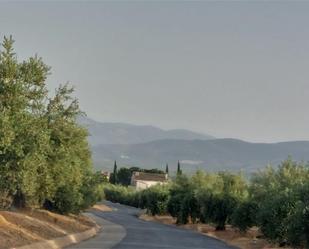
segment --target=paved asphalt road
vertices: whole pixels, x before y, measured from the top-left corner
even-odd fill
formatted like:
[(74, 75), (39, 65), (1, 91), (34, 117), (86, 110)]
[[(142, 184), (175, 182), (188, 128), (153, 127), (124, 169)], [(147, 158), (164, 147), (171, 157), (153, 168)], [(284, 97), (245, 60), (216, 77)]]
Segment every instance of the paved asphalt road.
[(102, 232), (97, 237), (81, 243), (81, 244), (69, 247), (73, 249), (108, 249), (112, 248), (119, 249), (190, 249), (230, 249), (234, 248), (218, 240), (208, 237), (197, 232), (172, 226), (151, 222), (142, 221), (136, 217), (141, 210), (135, 208), (129, 207), (123, 205), (106, 202), (106, 204), (115, 210), (111, 212), (102, 212), (96, 211), (91, 214), (100, 217), (98, 221), (103, 227)]

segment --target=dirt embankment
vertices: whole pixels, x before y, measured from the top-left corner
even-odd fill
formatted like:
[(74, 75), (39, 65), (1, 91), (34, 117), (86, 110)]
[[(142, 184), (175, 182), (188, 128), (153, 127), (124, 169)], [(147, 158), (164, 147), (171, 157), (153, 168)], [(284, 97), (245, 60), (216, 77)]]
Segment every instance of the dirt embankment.
[[(225, 231), (216, 231), (214, 227), (207, 224), (193, 224), (191, 223), (186, 225), (178, 225), (181, 227), (189, 229), (195, 230), (204, 234), (226, 242), (227, 244), (235, 246), (242, 249), (279, 249), (275, 245), (271, 245), (264, 239), (260, 238), (261, 236), (260, 232), (255, 228), (250, 229), (247, 233), (241, 233), (235, 229), (230, 226), (227, 226)], [(139, 217), (143, 220), (159, 222), (165, 224), (172, 225), (176, 225), (176, 220), (172, 217), (167, 215), (163, 216), (151, 216), (144, 214)], [(292, 249), (290, 248), (283, 248), (286, 249)]]
[(68, 216), (59, 215), (45, 210), (36, 210), (25, 209), (12, 212), (8, 211), (0, 211), (0, 249), (8, 249), (13, 247), (17, 247), (49, 239), (65, 236), (69, 234), (81, 232), (88, 230), (96, 225), (92, 220), (87, 217), (81, 215), (77, 216), (72, 215)]

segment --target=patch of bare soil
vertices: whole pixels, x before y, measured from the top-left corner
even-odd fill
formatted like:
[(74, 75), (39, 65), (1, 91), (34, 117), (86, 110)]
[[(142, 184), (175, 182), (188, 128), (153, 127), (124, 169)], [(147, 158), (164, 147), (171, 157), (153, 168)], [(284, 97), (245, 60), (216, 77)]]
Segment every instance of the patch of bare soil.
[(81, 215), (77, 216), (71, 215), (70, 217), (52, 213), (44, 210), (36, 210), (24, 209), (12, 212), (6, 211), (0, 211), (0, 249), (7, 249), (45, 240), (64, 236), (68, 234), (80, 232), (87, 230), (96, 225), (94, 221), (87, 217)]
[[(206, 224), (194, 224), (190, 223), (185, 225), (178, 225), (181, 227), (194, 230), (223, 241), (230, 245), (232, 245), (242, 249), (276, 249), (280, 248), (270, 244), (264, 239), (260, 238), (261, 234), (257, 228), (253, 228), (249, 230), (249, 231), (245, 233), (241, 233), (237, 230), (230, 226), (227, 226), (225, 231), (216, 231), (214, 227), (210, 225)], [(151, 216), (144, 214), (139, 217), (143, 220), (159, 222), (165, 224), (172, 225), (176, 225), (176, 219), (168, 215), (156, 216)], [(289, 247), (284, 249), (290, 249)]]
[(113, 210), (109, 207), (103, 204), (97, 204), (93, 206), (92, 209), (98, 210), (104, 212), (109, 212)]
[(26, 244), (33, 242), (39, 241), (39, 239), (35, 238), (30, 234), (26, 231), (20, 228), (18, 225), (10, 223), (0, 214), (0, 248), (3, 249), (9, 248), (14, 246), (18, 246)]

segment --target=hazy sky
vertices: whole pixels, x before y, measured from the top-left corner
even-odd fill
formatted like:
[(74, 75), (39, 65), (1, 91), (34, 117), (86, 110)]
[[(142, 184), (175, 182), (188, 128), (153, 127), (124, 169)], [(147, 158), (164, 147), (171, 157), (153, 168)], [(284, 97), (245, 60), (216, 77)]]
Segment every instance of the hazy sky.
[(76, 95), (80, 100), (81, 107), (91, 117), (100, 121), (125, 122), (136, 124), (149, 124), (165, 128), (185, 128), (206, 133), (220, 137), (233, 137), (253, 141), (309, 140), (309, 2), (203, 2), (152, 2), (148, 1), (124, 2), (51, 2), (43, 1), (14, 3), (0, 0), (0, 36), (12, 34), (16, 42), (16, 50), (20, 59), (38, 53), (52, 68), (52, 74), (48, 82), (50, 89), (54, 89), (59, 83), (70, 82), (76, 86)]

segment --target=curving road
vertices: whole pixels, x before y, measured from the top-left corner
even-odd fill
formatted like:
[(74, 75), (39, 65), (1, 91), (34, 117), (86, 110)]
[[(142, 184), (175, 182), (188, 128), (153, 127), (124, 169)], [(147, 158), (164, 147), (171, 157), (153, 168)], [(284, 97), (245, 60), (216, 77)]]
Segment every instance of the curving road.
[(96, 211), (91, 214), (98, 218), (95, 219), (103, 226), (102, 232), (94, 238), (71, 247), (73, 249), (108, 249), (112, 248), (119, 249), (161, 249), (165, 248), (170, 249), (229, 249), (236, 248), (227, 245), (223, 242), (217, 240), (206, 236), (194, 231), (189, 230), (153, 222), (148, 222), (138, 219), (137, 215), (141, 211), (138, 209), (108, 202), (105, 202), (105, 204), (113, 208), (114, 211), (110, 212), (102, 212)]

